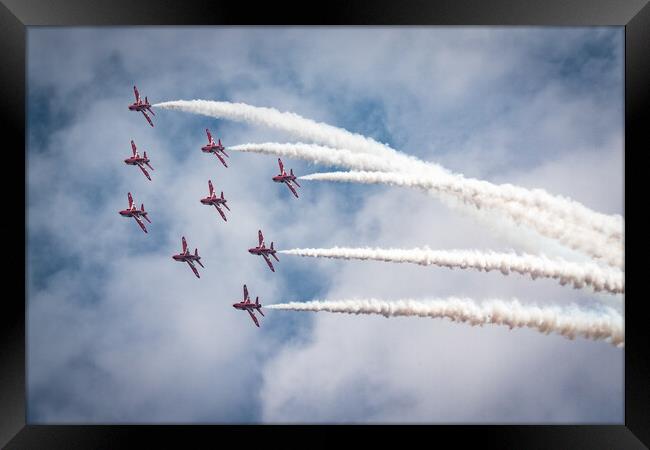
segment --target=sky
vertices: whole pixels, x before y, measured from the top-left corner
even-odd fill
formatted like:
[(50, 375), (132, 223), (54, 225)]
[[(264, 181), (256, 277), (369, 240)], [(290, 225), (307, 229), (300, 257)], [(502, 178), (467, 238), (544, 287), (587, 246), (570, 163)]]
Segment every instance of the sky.
[[(361, 134), (458, 173), (498, 183), (506, 182), (569, 197), (601, 213), (623, 215), (623, 28), (457, 27), (142, 27), (63, 28), (28, 27), (27, 272), (28, 423), (33, 424), (112, 423), (624, 423), (624, 350), (602, 342), (497, 326), (472, 327), (442, 319), (369, 316), (267, 310), (258, 330), (247, 315), (230, 307), (242, 297), (242, 284), (263, 303), (356, 297), (385, 299), (462, 297), (513, 299), (541, 304), (616, 302), (623, 299), (522, 276), (365, 261), (323, 260), (282, 255), (274, 273), (245, 250), (256, 244), (258, 228), (277, 248), (349, 246), (534, 251), (571, 258), (575, 254), (525, 228), (507, 224), (492, 227), (415, 189), (303, 181), (299, 199), (269, 179), (277, 173), (276, 157), (232, 152), (228, 169), (201, 151), (207, 128), (227, 146), (253, 142), (295, 142), (292, 136), (267, 128), (155, 108), (153, 129), (140, 114), (128, 111), (134, 85), (153, 103), (184, 98), (241, 102), (289, 111)], [(170, 256), (180, 251), (181, 235), (203, 256), (200, 280)], [(127, 191), (150, 212), (149, 234), (117, 212), (127, 207)], [(227, 223), (198, 200), (207, 195), (208, 178), (228, 200)], [(152, 182), (122, 160), (130, 156), (130, 139), (152, 159)], [(285, 167), (300, 175), (334, 169), (284, 158)]]

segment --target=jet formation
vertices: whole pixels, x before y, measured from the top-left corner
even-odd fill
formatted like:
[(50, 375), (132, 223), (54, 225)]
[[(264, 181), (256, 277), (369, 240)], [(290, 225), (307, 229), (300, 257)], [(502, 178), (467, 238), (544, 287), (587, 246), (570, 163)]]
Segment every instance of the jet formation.
[[(183, 235), (181, 240), (182, 248), (180, 253), (172, 255), (172, 260), (187, 263), (197, 278), (201, 278), (195, 263), (204, 268), (197, 247), (192, 254), (188, 248), (186, 239)], [(120, 216), (133, 218), (145, 234), (148, 232), (142, 219), (151, 222), (142, 202), (140, 210), (137, 208), (130, 192), (128, 192), (128, 208), (120, 211)], [(132, 155), (124, 160), (125, 164), (138, 167), (148, 180), (152, 180), (147, 168), (152, 171), (154, 170), (145, 150), (141, 156), (137, 150), (135, 142), (131, 140)], [(262, 256), (272, 272), (276, 271), (269, 257), (272, 257), (279, 262), (273, 242), (266, 248), (262, 231), (258, 229), (258, 246), (249, 248), (248, 252), (253, 255)], [(222, 207), (230, 211), (223, 190), (220, 196), (216, 194), (211, 180), (208, 180), (209, 195), (199, 200), (203, 205), (214, 206), (224, 221), (228, 222)], [(208, 128), (205, 128), (208, 143), (201, 147), (201, 151), (208, 154), (212, 153), (217, 157), (224, 167), (229, 168), (224, 158), (230, 158), (219, 138), (216, 143)], [(251, 301), (245, 284), (243, 285), (244, 297), (242, 301), (232, 304), (235, 309), (247, 311), (256, 326), (260, 326), (255, 314), (256, 310), (263, 316), (258, 296), (253, 304)], [(132, 111), (141, 112), (151, 127), (155, 127), (148, 113), (155, 116), (147, 97), (142, 100), (137, 87), (133, 86), (135, 102), (129, 105), (128, 109)], [(273, 182), (285, 184), (295, 197), (299, 198), (295, 187), (300, 187), (292, 170), (287, 174), (280, 158), (278, 158), (280, 173), (272, 178)]]

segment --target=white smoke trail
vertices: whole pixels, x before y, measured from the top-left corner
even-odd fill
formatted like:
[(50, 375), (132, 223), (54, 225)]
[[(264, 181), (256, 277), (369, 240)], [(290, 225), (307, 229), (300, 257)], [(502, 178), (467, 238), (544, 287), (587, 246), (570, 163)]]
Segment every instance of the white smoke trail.
[(413, 170), (426, 170), (439, 174), (450, 173), (438, 165), (427, 163), (416, 158), (397, 151), (370, 138), (324, 123), (314, 121), (290, 112), (282, 112), (274, 108), (252, 106), (244, 103), (236, 103), (195, 99), (195, 100), (179, 100), (158, 103), (152, 106), (166, 109), (175, 110), (214, 117), (246, 122), (280, 130), (291, 134), (299, 138), (324, 144), (332, 147), (347, 149), (354, 151), (376, 155), (398, 162), (403, 166), (409, 167)]
[[(421, 173), (408, 175), (413, 180), (408, 185), (434, 186), (440, 191), (452, 193), (469, 201), (478, 196), (520, 204), (528, 208), (536, 208), (548, 215), (555, 221), (560, 220), (575, 227), (582, 227), (592, 234), (602, 234), (605, 238), (600, 238), (622, 247), (622, 235), (623, 225), (621, 216), (610, 216), (592, 211), (583, 205), (568, 198), (551, 195), (541, 189), (528, 190), (509, 184), (495, 185), (485, 181), (465, 177), (461, 175), (448, 173), (436, 174)], [(396, 172), (402, 173), (409, 170), (389, 159), (369, 154), (359, 154), (346, 149), (338, 149), (313, 144), (297, 143), (264, 143), (254, 144), (250, 143), (230, 147), (229, 150), (282, 156), (302, 159), (318, 164), (343, 167), (361, 171), (357, 173), (337, 172), (307, 176), (303, 179), (338, 181), (348, 181), (345, 177), (356, 175), (356, 182), (361, 182), (360, 177), (362, 173), (367, 180), (370, 175), (367, 171), (394, 172), (385, 176), (383, 181), (374, 181), (384, 183), (406, 185), (402, 183), (385, 181), (386, 177), (396, 176)]]
[(394, 171), (399, 169), (399, 166), (395, 164), (389, 159), (370, 154), (356, 153), (346, 149), (338, 149), (314, 144), (300, 143), (261, 143), (259, 144), (247, 143), (226, 148), (229, 150), (243, 152), (247, 152), (293, 158), (305, 160), (313, 163), (331, 166), (343, 167), (360, 170), (383, 171)]
[(354, 314), (364, 314), (381, 315), (385, 317), (402, 316), (413, 316), (439, 318), (447, 318), (455, 322), (464, 322), (476, 327), (486, 324), (506, 325), (512, 328), (532, 328), (546, 334), (555, 333), (571, 339), (580, 336), (594, 340), (605, 340), (618, 347), (624, 347), (624, 329), (622, 316), (612, 308), (604, 307), (599, 311), (588, 311), (573, 305), (567, 307), (524, 305), (516, 300), (509, 302), (498, 300), (489, 300), (479, 303), (472, 300), (452, 297), (447, 299), (382, 301), (377, 299), (357, 300), (293, 302), (265, 306), (270, 309), (317, 312), (321, 311)]
[[(285, 131), (301, 138), (326, 144), (333, 147), (385, 157), (400, 165), (402, 170), (438, 176), (454, 176), (460, 181), (467, 180), (461, 175), (454, 174), (436, 164), (425, 162), (397, 151), (370, 138), (323, 123), (319, 123), (290, 112), (281, 112), (274, 108), (256, 107), (248, 104), (200, 100), (179, 100), (159, 103), (152, 106), (168, 109), (176, 110), (263, 125)], [(622, 220), (619, 216), (612, 217), (597, 213), (575, 202), (560, 198), (554, 197), (542, 190), (536, 190), (534, 198), (530, 196), (530, 191), (510, 185), (508, 190), (516, 192), (526, 199), (552, 210), (556, 213), (574, 215), (579, 218), (586, 219), (585, 225), (593, 227), (596, 232), (604, 232), (608, 236), (621, 238)], [(477, 182), (493, 186), (487, 182), (475, 180)]]
[(320, 248), (302, 248), (278, 251), (279, 253), (307, 257), (318, 257), (340, 259), (370, 260), (399, 263), (409, 263), (427, 266), (432, 265), (451, 268), (474, 269), (481, 271), (500, 270), (505, 276), (513, 272), (529, 276), (533, 279), (540, 278), (558, 279), (561, 285), (571, 284), (576, 288), (590, 287), (595, 291), (605, 291), (616, 294), (624, 292), (623, 273), (617, 269), (602, 267), (593, 263), (577, 263), (535, 255), (510, 253), (484, 252), (473, 250), (434, 250), (427, 248), (401, 249), (359, 248), (335, 247), (326, 249)]
[[(430, 177), (391, 173), (360, 172), (339, 172), (309, 175), (299, 178), (309, 180), (345, 181), (382, 183), (405, 186), (417, 186), (438, 197), (448, 206), (472, 215), (481, 220), (491, 223), (495, 221), (495, 217), (485, 217), (476, 210), (468, 209), (467, 205), (478, 209), (488, 207), (495, 209), (504, 209), (508, 216), (517, 223), (528, 226), (553, 239), (557, 239), (564, 234), (571, 233), (568, 238), (561, 239), (562, 243), (574, 249), (597, 248), (587, 253), (592, 257), (600, 255), (600, 249), (610, 244), (605, 238), (591, 230), (576, 230), (576, 225), (550, 216), (547, 211), (536, 213), (513, 202), (503, 202), (499, 196), (487, 196), (478, 191), (464, 186), (452, 177)], [(376, 171), (388, 171), (399, 168), (389, 160), (372, 155), (354, 153), (348, 150), (330, 148), (312, 144), (298, 143), (293, 144), (264, 143), (260, 144), (246, 144), (230, 147), (230, 150), (274, 155), (304, 159), (313, 163)], [(613, 249), (607, 261), (616, 265), (622, 264), (621, 244), (612, 243)], [(461, 208), (459, 203), (450, 202), (443, 195), (453, 195), (463, 201), (465, 208)], [(546, 223), (541, 228), (539, 222), (543, 218), (547, 218)], [(576, 245), (575, 240), (579, 240), (580, 244)], [(407, 182), (407, 178), (414, 180)]]
[(574, 223), (563, 221), (543, 210), (532, 209), (514, 201), (506, 201), (499, 197), (468, 189), (460, 183), (453, 179), (439, 180), (432, 178), (404, 173), (353, 171), (351, 172), (338, 172), (320, 173), (302, 176), (298, 179), (309, 180), (363, 183), (368, 184), (385, 184), (397, 186), (412, 187), (422, 189), (434, 195), (443, 193), (457, 196), (465, 202), (479, 208), (490, 208), (502, 211), (518, 224), (526, 225), (543, 235), (557, 240), (570, 248), (584, 252), (594, 258), (602, 259), (608, 264), (621, 267), (623, 263), (623, 244), (615, 238), (607, 238), (603, 235), (592, 230), (579, 227)]

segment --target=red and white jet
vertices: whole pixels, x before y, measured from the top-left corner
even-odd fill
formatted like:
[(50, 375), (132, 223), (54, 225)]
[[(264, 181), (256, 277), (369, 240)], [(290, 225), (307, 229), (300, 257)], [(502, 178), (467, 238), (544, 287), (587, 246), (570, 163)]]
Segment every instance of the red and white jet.
[(178, 254), (172, 256), (173, 259), (180, 262), (186, 262), (190, 267), (198, 279), (200, 277), (199, 273), (193, 263), (194, 261), (204, 268), (203, 264), (200, 261), (201, 258), (198, 253), (198, 248), (195, 248), (194, 254), (190, 253), (188, 249), (185, 237), (183, 235), (182, 240), (182, 253)]
[(208, 139), (208, 144), (202, 147), (201, 150), (205, 153), (213, 153), (222, 163), (226, 167), (228, 167), (224, 159), (219, 153), (220, 151), (224, 155), (229, 158), (229, 155), (226, 154), (224, 146), (221, 143), (220, 139), (218, 139), (218, 143), (215, 143), (209, 130), (206, 127), (206, 132)]
[(279, 259), (276, 255), (276, 250), (274, 249), (273, 242), (271, 242), (270, 248), (266, 248), (264, 242), (262, 231), (258, 230), (259, 245), (256, 247), (248, 249), (248, 252), (255, 255), (259, 255), (263, 256), (265, 260), (271, 271), (275, 272), (274, 268), (270, 260), (268, 254), (274, 257), (279, 263)]
[(144, 101), (141, 100), (139, 93), (136, 86), (134, 86), (134, 92), (136, 101), (127, 108), (132, 111), (137, 111), (141, 112), (152, 127), (154, 126), (150, 118), (146, 112), (149, 111), (152, 115), (156, 114), (151, 110), (151, 106), (146, 96)]
[(151, 181), (151, 178), (149, 174), (146, 170), (143, 165), (145, 165), (153, 171), (153, 167), (149, 164), (150, 160), (147, 156), (146, 150), (141, 157), (137, 151), (136, 146), (133, 140), (131, 140), (131, 144), (133, 156), (126, 159), (123, 161), (128, 165), (133, 165), (138, 166), (145, 176)]
[(209, 190), (209, 196), (200, 200), (201, 203), (205, 205), (214, 205), (220, 214), (224, 221), (227, 221), (226, 217), (224, 213), (220, 208), (220, 204), (230, 211), (228, 206), (226, 204), (227, 200), (224, 197), (223, 191), (221, 191), (221, 197), (218, 197), (214, 191), (213, 186), (210, 179), (208, 182)]
[(293, 183), (297, 186), (300, 187), (296, 180), (296, 176), (293, 174), (293, 170), (290, 168), (290, 174), (288, 174), (284, 171), (284, 167), (282, 162), (279, 157), (278, 160), (280, 170), (280, 174), (272, 178), (273, 182), (285, 183), (297, 199), (298, 195), (291, 183)]
[(131, 193), (129, 191), (128, 196), (128, 200), (129, 204), (128, 209), (123, 210), (119, 211), (119, 214), (125, 217), (133, 217), (145, 233), (147, 233), (147, 230), (142, 221), (141, 218), (142, 217), (150, 223), (151, 223), (147, 213), (144, 208), (144, 204), (143, 203), (140, 210), (138, 210), (134, 203)]
[(262, 306), (259, 302), (259, 297), (256, 297), (255, 303), (251, 303), (248, 291), (245, 284), (243, 288), (244, 293), (244, 297), (243, 301), (238, 303), (234, 303), (232, 306), (237, 309), (242, 310), (246, 310), (249, 314), (257, 327), (261, 327), (260, 326), (254, 312), (256, 309), (263, 317), (264, 315), (261, 309)]

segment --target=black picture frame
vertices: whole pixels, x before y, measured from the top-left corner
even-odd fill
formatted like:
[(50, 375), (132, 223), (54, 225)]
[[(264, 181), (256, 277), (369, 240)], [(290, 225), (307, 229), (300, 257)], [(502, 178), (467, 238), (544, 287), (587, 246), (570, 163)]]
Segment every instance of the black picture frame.
[[(25, 260), (14, 256), (26, 254), (26, 226), (27, 214), (25, 190), (26, 163), (25, 131), (26, 115), (26, 26), (195, 25), (504, 25), (566, 26), (616, 25), (625, 27), (625, 235), (633, 229), (627, 197), (634, 194), (629, 182), (641, 165), (630, 163), (635, 156), (648, 153), (646, 124), (650, 86), (650, 7), (647, 0), (517, 0), (395, 1), (377, 0), (370, 2), (332, 1), (300, 6), (275, 2), (261, 2), (253, 7), (248, 2), (147, 0), (132, 1), (116, 0), (0, 0), (0, 111), (3, 134), (5, 170), (2, 179), (5, 214), (2, 227), (6, 256), (12, 256), (3, 270), (4, 295), (0, 320), (0, 445), (7, 449), (118, 448), (131, 446), (135, 439), (146, 439), (147, 447), (166, 446), (175, 440), (188, 447), (188, 442), (203, 438), (210, 447), (216, 446), (227, 430), (252, 443), (261, 442), (281, 431), (289, 432), (292, 441), (312, 444), (317, 434), (319, 443), (339, 443), (342, 433), (370, 431), (369, 427), (315, 426), (268, 427), (264, 426), (26, 426), (25, 331)], [(643, 448), (650, 443), (650, 410), (648, 328), (644, 327), (643, 298), (639, 298), (633, 277), (626, 277), (625, 412), (624, 425), (529, 426), (419, 426), (373, 427), (372, 436), (382, 440), (387, 433), (405, 432), (431, 446), (433, 436), (437, 442), (452, 442), (454, 446), (472, 442), (500, 448), (569, 448), (612, 449)], [(14, 212), (25, 210), (23, 229)], [(626, 245), (626, 260), (638, 250)]]

